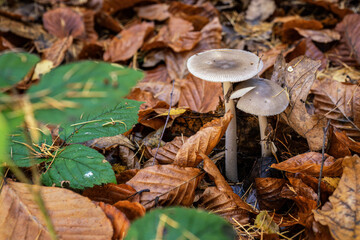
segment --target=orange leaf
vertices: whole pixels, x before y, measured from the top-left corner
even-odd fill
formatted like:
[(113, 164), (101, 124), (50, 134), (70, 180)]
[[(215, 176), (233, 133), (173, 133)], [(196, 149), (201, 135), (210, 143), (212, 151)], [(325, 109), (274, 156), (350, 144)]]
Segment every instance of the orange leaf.
[(144, 207), (140, 203), (134, 202), (132, 202), (124, 200), (125, 201), (120, 201), (116, 202), (113, 206), (120, 210), (121, 212), (125, 214), (127, 218), (131, 221), (133, 221), (145, 215), (146, 211)]
[(214, 120), (206, 124), (194, 135), (189, 138), (183, 145), (179, 150), (173, 163), (179, 166), (185, 166), (194, 167), (198, 165), (201, 161), (201, 157), (197, 157), (197, 153), (203, 153), (206, 155), (210, 154), (213, 148), (217, 145), (221, 138), (224, 134), (231, 119), (232, 115), (229, 110), (222, 118)]
[(89, 198), (94, 201), (104, 202), (109, 204), (113, 204), (121, 200), (124, 200), (139, 201), (139, 198), (137, 194), (136, 196), (136, 190), (130, 186), (125, 184), (116, 184), (110, 183), (103, 186), (95, 186), (91, 188), (86, 189), (83, 193), (83, 196), (85, 196)]
[[(176, 137), (170, 142), (168, 142), (163, 146), (158, 149), (156, 160), (161, 164), (169, 164), (173, 163), (173, 162), (176, 157), (176, 155), (179, 150), (183, 145), (184, 143), (188, 138), (186, 137)], [(151, 157), (155, 157), (156, 149), (158, 148), (154, 148), (150, 151)]]
[(285, 202), (285, 200), (280, 196), (280, 192), (281, 192), (284, 185), (285, 185), (286, 181), (285, 179), (267, 178), (257, 178), (255, 179), (257, 198), (258, 196), (259, 205), (261, 210), (265, 209), (270, 210), (278, 210), (282, 207)]
[[(272, 164), (271, 167), (280, 170), (295, 173), (300, 173), (307, 174), (313, 176), (318, 177), (320, 172), (322, 157), (322, 153), (312, 152), (307, 152), (309, 153), (300, 154), (285, 161), (277, 164)], [(336, 160), (332, 157), (326, 154), (325, 153), (325, 158), (323, 172), (323, 176), (341, 176), (342, 172), (342, 166), (341, 168), (342, 159), (338, 159)]]

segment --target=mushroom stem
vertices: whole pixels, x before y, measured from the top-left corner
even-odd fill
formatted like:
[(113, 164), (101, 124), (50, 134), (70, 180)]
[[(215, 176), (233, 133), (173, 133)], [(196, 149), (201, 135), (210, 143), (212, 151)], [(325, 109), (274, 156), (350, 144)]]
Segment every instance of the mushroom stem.
[[(231, 99), (225, 100), (225, 111), (226, 113), (229, 109), (233, 115), (233, 117), (229, 124), (225, 134), (225, 174), (227, 178), (233, 182), (237, 182), (238, 180), (237, 161), (237, 141), (236, 118), (236, 113), (234, 101)], [(223, 84), (224, 98), (225, 98), (228, 91), (231, 86), (231, 82), (224, 82)]]
[(265, 116), (258, 116), (260, 131), (260, 136), (261, 138), (260, 142), (261, 146), (261, 156), (264, 157), (268, 157), (272, 155), (270, 144), (267, 143), (266, 139), (265, 130), (266, 132), (267, 122), (267, 117)]

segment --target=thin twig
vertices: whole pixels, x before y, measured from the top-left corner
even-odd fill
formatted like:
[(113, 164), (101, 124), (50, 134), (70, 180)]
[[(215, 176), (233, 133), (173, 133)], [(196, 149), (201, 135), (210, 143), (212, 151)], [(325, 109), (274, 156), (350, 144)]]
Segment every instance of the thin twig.
[(328, 129), (330, 125), (330, 119), (329, 119), (325, 128), (323, 128), (324, 135), (323, 139), (322, 152), (322, 158), (321, 167), (319, 175), (318, 186), (318, 193), (317, 206), (320, 206), (321, 202), (320, 203), (321, 187), (321, 182), (323, 169), (325, 158), (325, 148), (326, 136)]
[(155, 163), (158, 151), (160, 147), (161, 142), (167, 126), (169, 118), (170, 118), (170, 114), (172, 102), (173, 94), (174, 90), (175, 80), (172, 80), (172, 89), (170, 95), (170, 101), (168, 113), (165, 124), (164, 128), (160, 137), (156, 151), (154, 157), (153, 161), (153, 165), (155, 165)]

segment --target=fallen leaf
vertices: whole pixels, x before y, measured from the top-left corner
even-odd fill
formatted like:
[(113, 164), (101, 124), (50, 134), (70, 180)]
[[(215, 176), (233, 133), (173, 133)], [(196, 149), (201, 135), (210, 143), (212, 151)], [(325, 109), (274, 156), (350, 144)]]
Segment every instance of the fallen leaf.
[(310, 150), (320, 150), (323, 145), (323, 126), (325, 128), (326, 120), (315, 115), (308, 114), (305, 105), (306, 100), (310, 89), (315, 79), (315, 74), (320, 65), (320, 61), (315, 61), (303, 56), (292, 60), (290, 63), (286, 64), (280, 55), (274, 67), (274, 71), (271, 79), (287, 89), (290, 99), (289, 107), (280, 115), (286, 122), (290, 126), (299, 134), (307, 139)]
[(257, 197), (259, 204), (259, 206), (261, 210), (265, 209), (268, 210), (278, 210), (282, 207), (285, 202), (284, 198), (280, 196), (280, 194), (287, 180), (283, 179), (271, 178), (255, 178), (255, 182)]
[(279, 233), (280, 231), (279, 226), (274, 222), (272, 217), (271, 217), (267, 211), (260, 211), (260, 212), (256, 217), (254, 224), (257, 228), (261, 229), (261, 233), (265, 232), (265, 233), (269, 234), (274, 233)]
[(359, 211), (359, 206), (357, 203), (357, 197), (359, 185), (359, 179), (358, 174), (360, 170), (360, 161), (359, 156), (355, 155), (351, 157), (350, 156), (343, 158), (343, 174), (337, 188), (329, 199), (329, 201), (323, 206), (321, 210), (315, 210), (314, 213), (315, 220), (321, 223), (321, 224), (329, 226), (331, 234), (335, 239), (357, 239), (358, 226), (357, 215)]
[(339, 131), (338, 129), (334, 129), (334, 134), (338, 140), (346, 146), (351, 150), (357, 153), (360, 153), (360, 142), (357, 142), (351, 139), (346, 135), (344, 131)]
[(136, 85), (136, 87), (141, 89), (142, 90), (147, 91), (152, 93), (154, 97), (160, 100), (165, 102), (170, 105), (170, 101), (173, 107), (174, 106), (178, 103), (180, 96), (180, 88), (177, 83), (176, 81), (174, 85), (174, 90), (171, 83), (155, 81), (151, 81), (146, 82), (141, 82)]
[(65, 38), (71, 36), (74, 38), (83, 38), (85, 35), (85, 26), (80, 15), (74, 11), (70, 8), (63, 7), (61, 8), (55, 8), (57, 9), (47, 11), (43, 16), (43, 20), (44, 28), (50, 33), (58, 38)]
[(191, 74), (188, 74), (187, 78), (181, 81), (181, 90), (179, 102), (179, 107), (187, 107), (194, 111), (201, 113), (206, 113), (211, 111), (215, 111), (219, 104), (219, 100), (222, 98), (223, 94), (221, 83), (212, 82), (206, 81), (196, 77)]
[(144, 216), (146, 212), (146, 210), (140, 203), (136, 202), (132, 202), (126, 200), (120, 201), (119, 201), (112, 205), (121, 211), (123, 213), (124, 213), (129, 220), (132, 221), (136, 220), (136, 219)]
[(154, 23), (142, 22), (143, 23), (136, 24), (120, 32), (119, 36), (115, 36), (111, 41), (109, 45), (104, 54), (104, 60), (114, 62), (120, 61), (124, 61), (130, 59), (138, 50), (143, 44), (144, 40), (148, 34), (154, 30)]
[(139, 3), (149, 1), (147, 0), (103, 0), (102, 9), (104, 11), (110, 14), (114, 13), (120, 10), (128, 8), (134, 6), (134, 5)]
[(263, 21), (270, 17), (274, 12), (276, 8), (276, 4), (275, 4), (274, 0), (252, 0), (249, 5), (245, 15), (245, 19), (248, 21), (254, 22), (258, 22)]
[(149, 20), (156, 20), (161, 21), (165, 20), (170, 17), (170, 13), (168, 11), (169, 6), (170, 5), (158, 3), (160, 4), (154, 4), (146, 6), (139, 7), (135, 8), (135, 10), (140, 18), (143, 18)]
[(342, 83), (335, 81), (326, 79), (320, 82), (316, 87), (312, 89), (312, 92), (315, 96), (313, 101), (315, 109), (315, 113), (319, 114), (331, 120), (330, 122), (332, 126), (336, 127), (337, 129), (342, 130), (346, 132), (348, 136), (353, 137), (360, 137), (360, 105), (358, 104), (360, 100), (360, 90), (356, 84)]
[(113, 204), (119, 201), (124, 200), (139, 201), (139, 196), (135, 193), (137, 193), (135, 189), (128, 185), (124, 184), (115, 184), (111, 183), (101, 186), (95, 186), (91, 188), (85, 189), (85, 190), (82, 195), (87, 197), (94, 201), (102, 202), (110, 204)]
[(149, 190), (149, 192), (142, 192), (140, 198), (140, 202), (147, 210), (157, 205), (164, 206), (176, 205), (189, 206), (193, 203), (195, 195), (195, 190), (202, 178), (201, 170), (196, 168), (185, 167), (180, 167), (176, 165), (158, 165), (152, 166), (140, 170), (131, 180), (126, 183), (138, 191)]
[(34, 198), (33, 193), (39, 190), (44, 201), (48, 213), (54, 226), (58, 238), (63, 238), (82, 239), (86, 238), (97, 239), (110, 239), (114, 233), (110, 222), (102, 210), (93, 203), (89, 199), (69, 190), (55, 187), (44, 187), (14, 182), (7, 180), (2, 189), (0, 196), (0, 234), (0, 239), (51, 239), (47, 225), (42, 213)]
[(318, 30), (322, 29), (323, 27), (322, 23), (316, 20), (308, 20), (301, 18), (295, 18), (297, 19), (292, 19), (283, 23), (282, 29), (281, 32), (281, 36), (282, 42), (292, 42), (300, 38), (302, 37), (296, 32), (295, 28), (307, 29)]
[(217, 145), (221, 138), (224, 134), (231, 119), (232, 119), (232, 115), (230, 111), (224, 115), (224, 117), (217, 119), (215, 119), (209, 123), (205, 124), (197, 133), (189, 138), (183, 145), (179, 150), (174, 161), (174, 164), (180, 166), (195, 167), (200, 163), (202, 159), (196, 155), (199, 153), (203, 153), (206, 155), (210, 154), (213, 148)]
[(123, 240), (130, 226), (130, 222), (126, 215), (115, 207), (109, 204), (108, 204), (101, 202), (95, 202), (95, 204), (99, 206), (104, 212), (108, 218), (111, 222), (114, 230), (114, 235), (113, 233), (112, 239), (116, 239)]
[[(179, 150), (183, 145), (184, 143), (188, 138), (186, 137), (176, 137), (170, 142), (168, 142), (163, 146), (158, 149), (157, 154), (156, 160), (161, 164), (169, 164), (173, 163), (173, 162), (176, 157), (176, 155)], [(154, 148), (150, 151), (151, 157), (154, 157), (156, 152), (157, 148)]]
[[(287, 160), (277, 164), (272, 164), (271, 167), (280, 170), (293, 173), (301, 173), (316, 177), (318, 177), (320, 172), (322, 157), (322, 153), (312, 152), (307, 152), (309, 153), (300, 154)], [(332, 177), (341, 176), (342, 172), (341, 164), (343, 159), (338, 159), (336, 160), (332, 157), (326, 154), (325, 153), (325, 158), (323, 172), (323, 176), (327, 176)]]
[(317, 30), (303, 29), (299, 28), (295, 28), (296, 31), (302, 36), (306, 38), (310, 38), (313, 41), (323, 43), (328, 43), (333, 41), (340, 40), (341, 35), (340, 34), (340, 33), (334, 30), (327, 29)]
[(73, 42), (73, 39), (71, 35), (70, 36), (59, 39), (53, 43), (51, 47), (49, 48), (44, 49), (43, 54), (44, 59), (45, 59), (49, 60), (53, 62), (53, 67), (56, 67), (60, 65), (64, 59), (65, 57), (65, 55), (68, 50)]

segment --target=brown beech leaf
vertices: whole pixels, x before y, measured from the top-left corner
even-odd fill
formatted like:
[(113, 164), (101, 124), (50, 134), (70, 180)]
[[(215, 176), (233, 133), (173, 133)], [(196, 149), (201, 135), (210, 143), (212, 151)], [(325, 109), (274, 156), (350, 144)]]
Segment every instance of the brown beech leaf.
[(139, 170), (137, 169), (130, 169), (128, 170), (122, 171), (121, 173), (117, 174), (116, 175), (116, 180), (118, 184), (124, 184), (136, 175)]
[(126, 165), (128, 169), (140, 169), (140, 162), (134, 151), (127, 147), (123, 146), (119, 146), (118, 151), (119, 149), (119, 156), (122, 162)]
[(138, 114), (139, 117), (138, 122), (144, 125), (145, 126), (152, 128), (156, 130), (164, 126), (165, 122), (165, 118), (163, 117), (157, 117), (158, 114), (156, 110), (162, 110), (163, 112), (167, 112), (169, 108), (169, 106), (166, 102), (162, 101), (158, 101), (155, 106), (151, 108), (145, 109), (140, 110)]
[[(171, 142), (168, 142), (163, 146), (158, 149), (156, 160), (161, 164), (169, 164), (173, 163), (173, 162), (176, 157), (176, 155), (179, 150), (183, 145), (184, 143), (188, 138), (186, 137), (179, 137), (179, 136), (174, 138)], [(152, 158), (155, 156), (156, 150), (158, 148), (154, 148), (149, 152)]]
[(219, 101), (223, 94), (221, 83), (205, 81), (192, 75), (193, 74), (188, 74), (187, 78), (181, 82), (181, 92), (179, 102), (179, 107), (187, 107), (194, 111), (201, 113), (206, 113), (211, 111), (215, 111), (219, 103)]
[(146, 209), (140, 203), (136, 202), (132, 202), (126, 200), (122, 201), (119, 201), (112, 205), (115, 207), (125, 214), (127, 218), (131, 221), (133, 221), (145, 215), (146, 211)]
[(203, 153), (207, 156), (218, 143), (225, 132), (229, 123), (233, 116), (230, 111), (221, 118), (216, 119), (206, 124), (194, 135), (189, 138), (183, 145), (179, 150), (174, 161), (174, 164), (181, 166), (195, 167), (201, 162), (202, 158), (197, 156), (197, 153)]
[(321, 224), (329, 226), (331, 235), (336, 239), (358, 239), (359, 225), (357, 218), (360, 208), (357, 200), (358, 198), (360, 183), (360, 179), (358, 175), (360, 171), (360, 158), (356, 155), (350, 157), (350, 156), (343, 158), (343, 174), (337, 188), (322, 209), (314, 211), (315, 220), (321, 223)]
[(81, 38), (85, 36), (85, 26), (80, 14), (74, 11), (70, 8), (63, 7), (52, 10), (47, 11), (43, 16), (43, 20), (44, 28), (50, 33), (55, 36), (59, 38), (64, 38), (70, 36), (74, 38)]
[(282, 207), (285, 202), (285, 198), (284, 200), (280, 195), (281, 191), (287, 181), (285, 179), (267, 178), (255, 178), (256, 190), (260, 208), (262, 211), (263, 209), (270, 210), (278, 210)]
[(322, 115), (331, 120), (330, 124), (338, 129), (346, 132), (348, 136), (360, 138), (360, 90), (356, 84), (342, 83), (337, 81), (331, 80), (323, 80), (311, 91), (315, 96), (313, 101), (315, 109), (315, 113)]
[(124, 29), (122, 25), (114, 18), (108, 13), (104, 11), (100, 11), (96, 13), (96, 23), (103, 27), (113, 31), (117, 33), (122, 31)]
[(145, 50), (150, 50), (154, 48), (165, 47), (169, 47), (176, 52), (180, 52), (187, 51), (193, 49), (196, 44), (200, 41), (201, 37), (201, 33), (192, 30), (194, 30), (192, 23), (185, 20), (181, 18), (171, 16), (169, 20), (167, 25), (161, 28), (156, 36), (145, 43), (142, 49)]
[(90, 140), (83, 143), (84, 145), (95, 149), (98, 150), (106, 151), (119, 146), (124, 146), (133, 150), (135, 150), (135, 146), (133, 144), (128, 138), (121, 134), (119, 134), (114, 136), (108, 137), (103, 137)]
[[(210, 2), (206, 2), (200, 5), (201, 4), (194, 5), (190, 4), (186, 4), (178, 1), (173, 1), (168, 9), (171, 14), (188, 20), (193, 19), (197, 19), (194, 17), (199, 16), (204, 18), (205, 19), (209, 19), (211, 22), (214, 18), (219, 17), (219, 13), (217, 9)], [(192, 21), (195, 27), (197, 25), (196, 23)], [(190, 18), (193, 17), (195, 18)]]
[[(141, 82), (136, 85), (136, 87), (141, 89), (142, 90), (150, 92), (154, 95), (154, 97), (160, 100), (165, 102), (170, 105), (170, 99), (173, 107), (175, 105), (178, 103), (180, 96), (180, 88), (177, 83), (176, 81), (174, 85), (174, 90), (171, 83), (155, 81), (149, 81), (147, 82)], [(170, 93), (172, 93), (172, 97), (171, 95)]]
[(306, 38), (310, 38), (312, 40), (316, 42), (324, 43), (328, 43), (333, 41), (340, 40), (341, 35), (340, 34), (340, 33), (334, 30), (327, 29), (317, 30), (311, 30), (307, 29), (295, 28), (296, 31), (302, 36)]
[(110, 14), (117, 12), (117, 11), (131, 7), (138, 3), (144, 2), (148, 2), (148, 0), (103, 0), (102, 9), (104, 11)]
[(296, 32), (295, 28), (307, 29), (318, 30), (322, 29), (323, 27), (322, 23), (316, 20), (306, 20), (302, 18), (296, 18), (298, 19), (293, 19), (289, 21), (284, 22), (282, 28), (281, 36), (282, 38), (282, 42), (292, 42), (302, 37)]
[(292, 188), (295, 192), (297, 196), (302, 196), (308, 199), (310, 199), (316, 202), (317, 200), (317, 195), (313, 189), (304, 183), (301, 179), (297, 178), (288, 177), (288, 179), (290, 183)]
[(344, 131), (339, 131), (338, 129), (334, 129), (334, 134), (338, 140), (342, 143), (347, 147), (353, 151), (357, 153), (360, 153), (360, 142), (357, 142), (351, 139), (346, 135)]
[(0, 37), (0, 51), (1, 51), (8, 49), (12, 49), (16, 47), (14, 46), (5, 38), (1, 36)]
[(111, 183), (101, 186), (95, 186), (91, 188), (86, 189), (83, 193), (83, 196), (85, 196), (89, 198), (94, 201), (104, 202), (109, 204), (113, 204), (117, 202), (122, 200), (139, 201), (139, 196), (136, 194), (137, 192), (134, 188), (129, 185), (123, 184), (116, 184)]
[(354, 54), (357, 61), (360, 65), (360, 44), (358, 40), (360, 37), (360, 15), (358, 14), (348, 14), (343, 20), (343, 21), (336, 26), (336, 30), (340, 32), (345, 40), (349, 48), (351, 53)]
[(161, 21), (165, 20), (170, 17), (170, 13), (168, 11), (169, 6), (170, 5), (158, 3), (160, 4), (154, 4), (146, 6), (139, 7), (135, 8), (139, 17), (144, 19), (151, 20), (156, 20)]
[[(344, 131), (340, 131), (335, 128), (330, 128), (329, 134), (330, 142), (329, 141), (330, 146), (327, 151), (328, 154), (336, 158), (342, 158), (346, 156), (350, 156), (352, 155), (350, 150), (348, 146), (345, 141), (342, 140), (343, 138), (348, 139), (345, 132)], [(335, 135), (335, 131), (337, 132)]]
[(345, 17), (347, 15), (353, 13), (353, 11), (347, 8), (341, 8), (339, 7), (339, 3), (336, 1), (317, 0), (304, 0), (305, 2), (319, 6), (335, 14), (341, 18), (341, 19)]
[(315, 115), (311, 115), (306, 111), (305, 103), (311, 87), (315, 79), (315, 74), (320, 65), (320, 61), (314, 61), (309, 58), (304, 56), (294, 59), (286, 65), (280, 54), (274, 67), (274, 71), (271, 79), (287, 89), (289, 94), (290, 102), (289, 107), (281, 115), (288, 125), (292, 127), (297, 133), (306, 138), (310, 149), (313, 150), (318, 150), (322, 148), (323, 142), (323, 127), (325, 127), (326, 120)]
[(143, 44), (145, 37), (154, 30), (154, 23), (142, 22), (143, 23), (136, 24), (120, 32), (120, 35), (113, 38), (110, 43), (104, 54), (104, 60), (114, 62), (120, 61), (124, 61), (130, 59), (138, 50)]
[(181, 167), (174, 165), (158, 165), (152, 166), (140, 170), (127, 184), (131, 186), (138, 191), (149, 189), (149, 192), (142, 192), (140, 202), (147, 210), (153, 207), (157, 204), (163, 206), (178, 205), (189, 206), (193, 203), (195, 195), (195, 190), (202, 178), (201, 169), (186, 167)]
[(123, 240), (130, 226), (130, 222), (129, 220), (124, 213), (119, 210), (114, 206), (101, 202), (95, 202), (95, 204), (99, 206), (104, 212), (110, 221), (111, 221), (114, 231), (112, 238), (112, 239), (116, 239)]
[(253, 208), (246, 203), (236, 194), (234, 192), (211, 159), (210, 159), (204, 154), (200, 152), (199, 155), (204, 161), (204, 170), (210, 177), (215, 183), (216, 187), (210, 187), (206, 188), (199, 201), (200, 204), (199, 207), (204, 208), (208, 211), (216, 213), (225, 218), (229, 221), (234, 224), (238, 222), (242, 224), (248, 223), (249, 219), (249, 213), (256, 213)]
[(62, 62), (64, 59), (66, 53), (70, 47), (73, 42), (73, 40), (72, 36), (68, 36), (57, 40), (57, 41), (53, 43), (51, 47), (44, 50), (43, 54), (43, 58), (49, 60), (53, 62), (53, 67), (59, 66)]
[[(277, 164), (272, 164), (271, 167), (280, 170), (293, 173), (300, 173), (307, 174), (311, 176), (318, 177), (320, 172), (322, 157), (322, 153), (312, 152), (307, 152), (309, 153), (300, 154), (287, 160)], [(342, 166), (341, 168), (342, 159), (338, 159), (336, 160), (332, 157), (326, 154), (325, 153), (325, 158), (323, 172), (323, 176), (335, 177), (336, 176), (341, 176), (342, 172)]]
[(160, 100), (155, 98), (153, 94), (150, 92), (142, 90), (139, 88), (133, 88), (130, 93), (125, 97), (128, 99), (130, 99), (139, 101), (143, 101), (144, 103), (140, 105), (140, 110), (150, 109), (154, 108), (158, 103), (159, 105)]
[(86, 238), (97, 239), (110, 239), (113, 234), (112, 226), (103, 211), (87, 198), (66, 189), (51, 187), (45, 187), (13, 182), (9, 180), (3, 186), (0, 196), (0, 239), (51, 239), (43, 215), (34, 199), (34, 195), (31, 191), (40, 191), (47, 210), (55, 229), (55, 231), (59, 239), (82, 239)]
[(283, 52), (285, 52), (282, 54), (286, 55), (286, 51), (287, 52), (290, 50), (286, 50), (288, 46), (287, 44), (278, 44), (267, 51), (265, 52), (260, 52), (259, 55), (261, 58), (263, 62), (263, 68), (260, 72), (259, 75), (260, 75), (270, 68), (275, 64), (277, 56)]
[(220, 48), (221, 44), (222, 32), (222, 27), (218, 18), (216, 17), (206, 25), (201, 31), (201, 38), (198, 44), (191, 51), (187, 51), (179, 53), (175, 53), (170, 50), (165, 51), (165, 59), (167, 70), (167, 72), (172, 79), (181, 79), (185, 78), (188, 73), (187, 69), (186, 64), (187, 59), (192, 55), (199, 52), (207, 50), (216, 48)]

